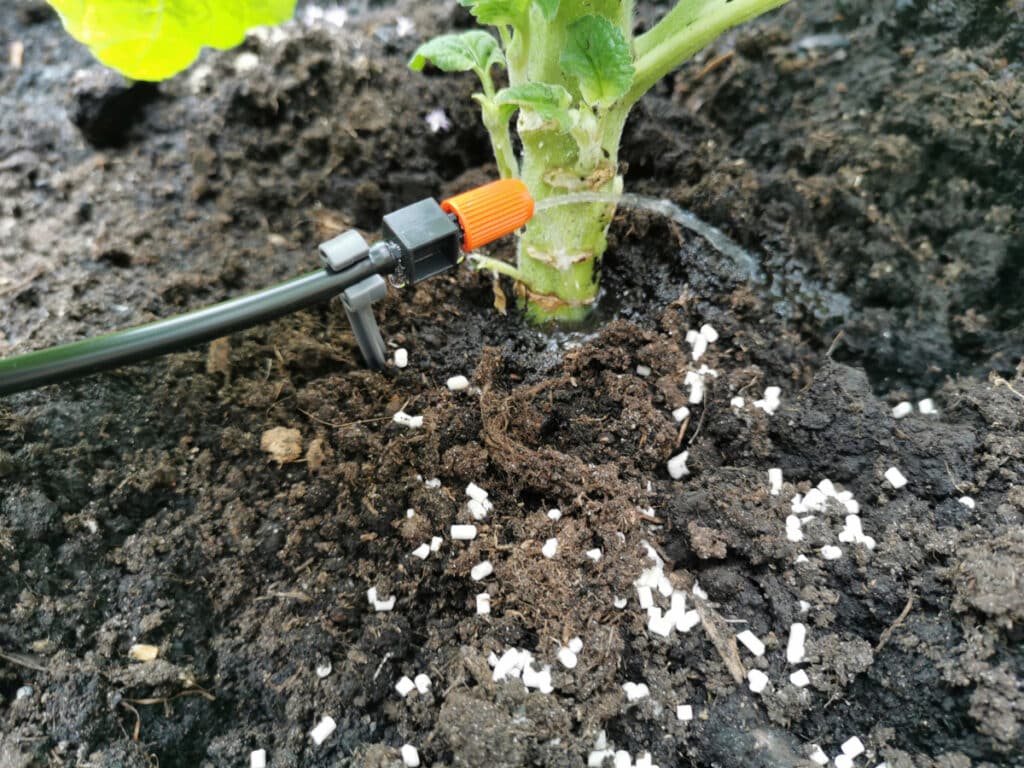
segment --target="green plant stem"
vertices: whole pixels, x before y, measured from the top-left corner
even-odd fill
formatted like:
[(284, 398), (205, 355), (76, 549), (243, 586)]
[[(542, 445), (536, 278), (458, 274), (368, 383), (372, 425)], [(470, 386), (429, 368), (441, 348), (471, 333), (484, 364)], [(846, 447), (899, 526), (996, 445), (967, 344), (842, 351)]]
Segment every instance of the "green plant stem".
[(473, 267), (479, 270), (486, 270), (508, 276), (518, 281), (522, 279), (522, 273), (513, 265), (498, 259), (478, 254), (470, 254), (468, 257)]

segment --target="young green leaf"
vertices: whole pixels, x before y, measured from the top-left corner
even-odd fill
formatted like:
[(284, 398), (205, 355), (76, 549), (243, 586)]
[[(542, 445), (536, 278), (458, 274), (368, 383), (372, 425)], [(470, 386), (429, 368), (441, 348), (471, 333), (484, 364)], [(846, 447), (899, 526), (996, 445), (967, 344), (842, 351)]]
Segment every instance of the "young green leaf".
[(543, 121), (556, 121), (563, 130), (567, 130), (572, 122), (568, 109), (572, 102), (572, 95), (562, 86), (543, 83), (527, 83), (500, 90), (495, 96), (494, 101), (496, 105), (532, 109)]
[(559, 5), (559, 0), (533, 0), (534, 4), (539, 8), (544, 18), (548, 21), (552, 21), (555, 17), (558, 11)]
[(296, 0), (239, 0), (229, 3), (198, 0), (48, 0), (60, 16), (67, 31), (87, 46), (100, 61), (132, 79), (154, 81), (166, 79), (184, 69), (194, 61), (203, 45), (224, 49), (233, 47), (243, 41), (246, 31), (255, 26), (276, 24), (291, 18)]
[(472, 30), (459, 34), (443, 35), (428, 41), (420, 46), (415, 52), (408, 65), (412, 70), (419, 71), (429, 62), (443, 71), (450, 72), (474, 71), (483, 79), (492, 65), (505, 66), (505, 60), (498, 43), (492, 35), (482, 30)]
[(524, 19), (530, 0), (459, 0), (460, 4), (468, 8), (479, 23), (486, 25), (500, 26), (505, 25), (517, 25)]
[(568, 26), (566, 43), (559, 60), (561, 68), (567, 75), (576, 78), (584, 100), (591, 106), (609, 107), (628, 90), (634, 75), (634, 69), (630, 47), (621, 30), (604, 16), (587, 15)]

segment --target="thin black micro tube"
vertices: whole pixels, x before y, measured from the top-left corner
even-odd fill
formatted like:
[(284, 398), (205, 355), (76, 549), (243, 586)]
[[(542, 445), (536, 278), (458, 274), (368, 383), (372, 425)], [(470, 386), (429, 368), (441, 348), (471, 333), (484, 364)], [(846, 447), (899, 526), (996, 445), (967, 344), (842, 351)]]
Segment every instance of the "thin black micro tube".
[(80, 377), (185, 349), (326, 301), (341, 294), (345, 289), (374, 274), (394, 272), (396, 260), (389, 248), (374, 246), (365, 259), (340, 272), (324, 269), (285, 282), (261, 291), (167, 319), (103, 336), (29, 353), (0, 361), (0, 396), (6, 395)]

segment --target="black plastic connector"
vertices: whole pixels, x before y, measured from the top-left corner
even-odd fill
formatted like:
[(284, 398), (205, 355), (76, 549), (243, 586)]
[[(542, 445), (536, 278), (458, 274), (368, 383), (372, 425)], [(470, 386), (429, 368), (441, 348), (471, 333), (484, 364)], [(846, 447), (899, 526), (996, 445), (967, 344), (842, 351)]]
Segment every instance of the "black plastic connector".
[(384, 239), (398, 246), (401, 252), (402, 279), (412, 285), (455, 268), (461, 261), (461, 229), (434, 199), (425, 199), (382, 217)]

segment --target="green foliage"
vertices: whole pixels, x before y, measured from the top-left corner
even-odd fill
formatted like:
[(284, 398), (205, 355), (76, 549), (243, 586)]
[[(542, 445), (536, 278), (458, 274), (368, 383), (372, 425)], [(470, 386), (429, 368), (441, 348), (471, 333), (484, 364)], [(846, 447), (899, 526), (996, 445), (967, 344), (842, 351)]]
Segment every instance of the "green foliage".
[(560, 53), (559, 63), (563, 72), (576, 79), (583, 99), (588, 105), (608, 108), (628, 90), (633, 80), (634, 70), (630, 48), (622, 31), (607, 18), (593, 15), (587, 15), (573, 22), (567, 29), (566, 47)]
[(291, 18), (296, 0), (48, 0), (60, 16), (67, 31), (90, 49), (99, 60), (132, 79), (154, 81), (166, 79), (189, 66), (195, 59), (203, 46), (228, 49), (242, 42), (247, 31), (256, 26), (277, 24)]
[(504, 25), (514, 25), (524, 21), (531, 0), (459, 0), (460, 4), (468, 8), (480, 24), (497, 26)]
[(506, 121), (517, 108), (526, 108), (532, 110), (544, 121), (554, 121), (564, 130), (568, 130), (573, 122), (568, 109), (573, 99), (571, 93), (562, 86), (542, 83), (527, 83), (500, 90), (494, 97), (494, 103), (509, 110), (505, 114)]
[(489, 73), (492, 65), (505, 66), (505, 58), (498, 43), (492, 35), (480, 30), (472, 30), (459, 34), (449, 34), (432, 39), (418, 48), (409, 62), (409, 67), (416, 71), (421, 71), (428, 62), (445, 72), (458, 72), (473, 71), (483, 80), (489, 82)]

